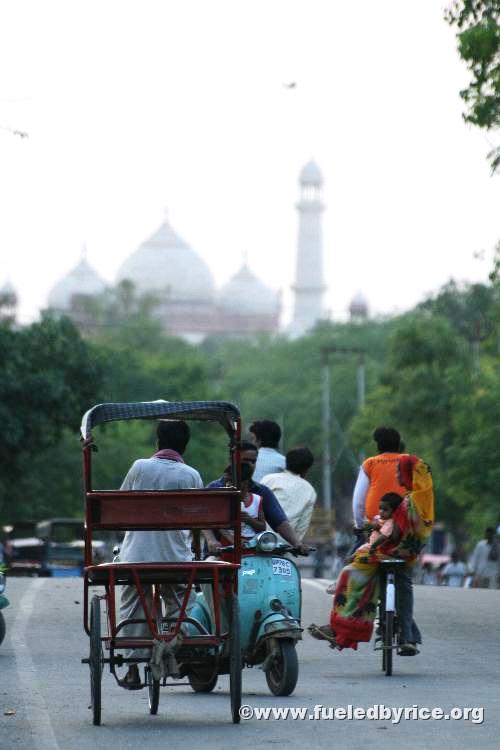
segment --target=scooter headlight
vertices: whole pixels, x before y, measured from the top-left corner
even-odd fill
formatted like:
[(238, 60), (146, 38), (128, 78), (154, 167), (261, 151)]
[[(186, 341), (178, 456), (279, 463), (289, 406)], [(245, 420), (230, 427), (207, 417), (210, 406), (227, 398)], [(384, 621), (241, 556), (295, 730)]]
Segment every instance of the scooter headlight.
[(271, 552), (275, 550), (278, 544), (278, 537), (274, 532), (270, 531), (265, 531), (257, 536), (257, 545), (260, 550), (264, 552)]
[(4, 574), (2, 573), (0, 573), (0, 595), (5, 589), (6, 583)]

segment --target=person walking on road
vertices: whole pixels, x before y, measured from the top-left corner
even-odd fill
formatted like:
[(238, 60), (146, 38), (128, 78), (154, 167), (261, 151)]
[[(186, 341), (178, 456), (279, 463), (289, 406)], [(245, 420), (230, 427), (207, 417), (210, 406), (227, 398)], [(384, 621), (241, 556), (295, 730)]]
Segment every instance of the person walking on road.
[(469, 564), (470, 569), (473, 576), (473, 586), (476, 588), (497, 588), (500, 568), (500, 546), (498, 540), (495, 539), (495, 531), (493, 527), (489, 527), (485, 529), (484, 538), (477, 543), (472, 554)]

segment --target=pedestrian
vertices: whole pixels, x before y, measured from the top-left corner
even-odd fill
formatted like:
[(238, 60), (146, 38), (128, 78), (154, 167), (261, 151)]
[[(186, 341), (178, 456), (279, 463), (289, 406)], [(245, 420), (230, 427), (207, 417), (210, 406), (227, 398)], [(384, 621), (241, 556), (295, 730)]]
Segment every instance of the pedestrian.
[(441, 572), (441, 578), (444, 585), (451, 587), (463, 587), (465, 579), (468, 574), (468, 567), (464, 562), (460, 560), (457, 551), (453, 551), (451, 554), (451, 560), (446, 564)]
[(477, 543), (475, 547), (469, 562), (469, 566), (473, 577), (473, 586), (476, 588), (498, 588), (499, 562), (500, 556), (499, 543), (495, 536), (495, 529), (492, 527), (486, 527), (484, 534), (484, 538)]
[(263, 477), (268, 474), (284, 471), (286, 463), (285, 456), (279, 452), (278, 448), (281, 437), (281, 428), (276, 422), (265, 419), (256, 421), (250, 425), (249, 432), (253, 435), (255, 444), (258, 450), (257, 460), (253, 477), (254, 481), (261, 482)]

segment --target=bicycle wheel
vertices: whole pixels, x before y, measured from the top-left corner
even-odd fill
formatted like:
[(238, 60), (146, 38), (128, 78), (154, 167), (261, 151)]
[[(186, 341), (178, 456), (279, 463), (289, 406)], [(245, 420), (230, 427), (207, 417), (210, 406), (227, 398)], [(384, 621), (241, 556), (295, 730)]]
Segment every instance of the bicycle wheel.
[(229, 649), (230, 651), (230, 690), (232, 719), (233, 723), (240, 723), (240, 714), (242, 686), (242, 660), (240, 640), (239, 606), (237, 597), (233, 594), (231, 605), (231, 625)]
[(386, 611), (385, 616), (384, 649), (383, 647), (385, 675), (392, 676), (393, 652), (394, 630), (394, 611)]
[(101, 626), (100, 615), (100, 601), (98, 596), (93, 596), (91, 601), (90, 614), (90, 651), (89, 660), (90, 674), (91, 704), (93, 715), (93, 725), (100, 725), (101, 721), (101, 694), (102, 660)]

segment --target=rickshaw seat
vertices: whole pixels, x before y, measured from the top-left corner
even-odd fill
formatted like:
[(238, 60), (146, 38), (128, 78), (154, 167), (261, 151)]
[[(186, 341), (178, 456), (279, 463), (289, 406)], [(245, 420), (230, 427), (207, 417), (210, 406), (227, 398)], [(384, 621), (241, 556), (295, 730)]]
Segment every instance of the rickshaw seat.
[(205, 583), (213, 581), (215, 570), (221, 582), (227, 577), (231, 577), (239, 566), (230, 562), (219, 560), (198, 561), (178, 563), (158, 562), (137, 563), (123, 562), (103, 563), (83, 568), (88, 575), (89, 585), (104, 585), (113, 577), (115, 584), (130, 585), (134, 584), (136, 575), (142, 584), (155, 583), (185, 583), (194, 570), (193, 583)]

